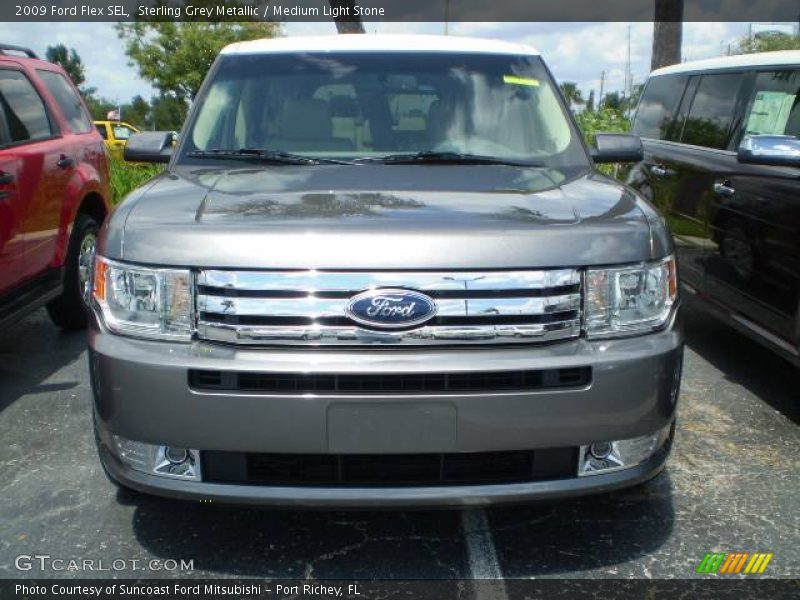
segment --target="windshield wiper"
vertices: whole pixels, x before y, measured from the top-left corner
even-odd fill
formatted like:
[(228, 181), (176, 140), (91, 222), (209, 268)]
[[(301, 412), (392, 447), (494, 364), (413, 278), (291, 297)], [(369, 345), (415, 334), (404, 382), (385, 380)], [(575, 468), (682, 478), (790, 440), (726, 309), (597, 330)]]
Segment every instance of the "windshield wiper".
[(387, 164), (439, 163), (444, 164), (490, 164), (535, 167), (544, 167), (542, 163), (483, 155), (456, 152), (422, 151), (423, 152), (391, 154), (383, 156), (358, 158), (355, 162), (377, 162)]
[(192, 158), (215, 159), (222, 159), (254, 161), (277, 164), (306, 165), (329, 164), (352, 164), (347, 161), (308, 156), (286, 152), (278, 150), (251, 148), (242, 148), (238, 150), (215, 149), (192, 151), (186, 155)]

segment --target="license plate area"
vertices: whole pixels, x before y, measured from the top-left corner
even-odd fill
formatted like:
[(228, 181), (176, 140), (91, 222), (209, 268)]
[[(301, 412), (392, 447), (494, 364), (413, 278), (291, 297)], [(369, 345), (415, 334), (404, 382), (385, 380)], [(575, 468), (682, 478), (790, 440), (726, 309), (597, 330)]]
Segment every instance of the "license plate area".
[(332, 453), (349, 454), (392, 453), (396, 454), (417, 453), (438, 453), (455, 451), (457, 443), (457, 410), (453, 404), (441, 402), (383, 402), (379, 403), (335, 403), (328, 408), (327, 417), (328, 451)]

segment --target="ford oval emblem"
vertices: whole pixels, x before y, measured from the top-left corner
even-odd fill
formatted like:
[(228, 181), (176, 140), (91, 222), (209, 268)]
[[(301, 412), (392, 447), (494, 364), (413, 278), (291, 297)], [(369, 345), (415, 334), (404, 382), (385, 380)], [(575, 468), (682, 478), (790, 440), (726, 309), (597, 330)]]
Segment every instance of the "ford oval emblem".
[(362, 325), (374, 328), (395, 329), (407, 328), (422, 324), (434, 317), (437, 311), (437, 306), (434, 300), (426, 295), (415, 291), (400, 289), (380, 288), (362, 292), (351, 298), (346, 307), (346, 315), (354, 321)]

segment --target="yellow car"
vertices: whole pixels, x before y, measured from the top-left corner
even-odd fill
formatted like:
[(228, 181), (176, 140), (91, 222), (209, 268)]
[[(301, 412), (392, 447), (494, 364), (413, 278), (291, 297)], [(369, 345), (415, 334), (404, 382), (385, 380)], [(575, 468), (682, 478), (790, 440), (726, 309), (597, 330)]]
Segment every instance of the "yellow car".
[(121, 157), (123, 150), (128, 138), (135, 133), (140, 133), (139, 129), (127, 123), (119, 121), (98, 120), (93, 122), (97, 130), (103, 138), (107, 147), (111, 153)]

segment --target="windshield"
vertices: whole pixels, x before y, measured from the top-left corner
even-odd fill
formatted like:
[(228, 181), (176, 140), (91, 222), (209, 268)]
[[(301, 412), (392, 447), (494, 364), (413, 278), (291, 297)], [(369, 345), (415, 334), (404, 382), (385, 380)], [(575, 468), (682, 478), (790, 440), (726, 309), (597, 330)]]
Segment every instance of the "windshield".
[(569, 170), (585, 171), (590, 164), (551, 80), (539, 57), (477, 54), (407, 53), (352, 53), (268, 54), (221, 57), (192, 115), (181, 158), (184, 162), (209, 151), (271, 150), (308, 156), (353, 160), (409, 153), (447, 153), (479, 155), (559, 169), (565, 178)]

